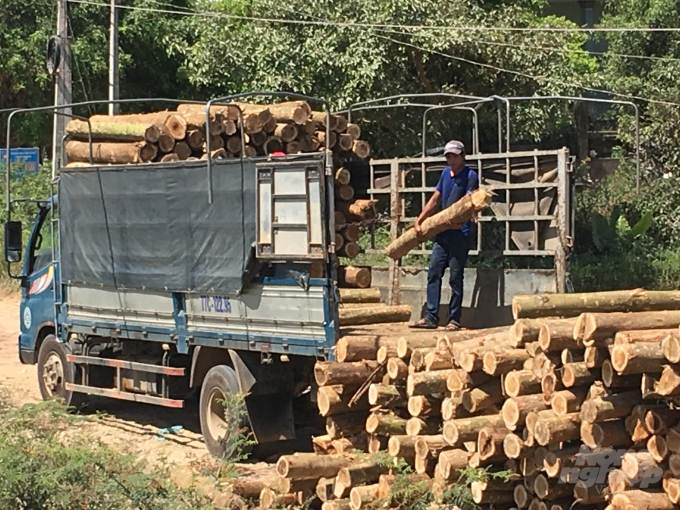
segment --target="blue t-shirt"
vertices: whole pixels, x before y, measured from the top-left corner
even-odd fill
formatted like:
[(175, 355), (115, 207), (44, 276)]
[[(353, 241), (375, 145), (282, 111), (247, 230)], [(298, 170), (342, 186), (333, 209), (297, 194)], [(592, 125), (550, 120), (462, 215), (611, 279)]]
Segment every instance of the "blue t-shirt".
[[(450, 206), (459, 200), (467, 194), (471, 193), (479, 188), (479, 182), (477, 174), (466, 165), (458, 174), (452, 176), (450, 167), (446, 167), (443, 171), (435, 189), (441, 193), (441, 206), (442, 210)], [(472, 232), (472, 222), (468, 221), (461, 229), (462, 235), (469, 236)], [(456, 230), (450, 229), (438, 235), (445, 235)]]

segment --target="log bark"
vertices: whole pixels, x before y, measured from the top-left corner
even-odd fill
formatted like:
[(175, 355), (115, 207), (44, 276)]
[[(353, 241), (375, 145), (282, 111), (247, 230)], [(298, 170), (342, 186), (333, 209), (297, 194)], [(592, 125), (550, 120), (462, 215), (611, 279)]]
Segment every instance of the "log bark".
[(390, 358), (387, 363), (387, 373), (391, 380), (394, 381), (405, 380), (408, 376), (408, 365), (400, 358)]
[(330, 416), (326, 418), (326, 430), (331, 439), (339, 439), (356, 435), (364, 431), (366, 416), (367, 416), (366, 412), (360, 411), (349, 413)]
[(659, 310), (680, 310), (680, 291), (646, 291), (640, 288), (628, 291), (620, 291), (585, 293), (525, 295), (514, 297), (512, 306), (514, 319), (556, 316), (574, 317), (587, 312), (609, 313), (614, 312), (633, 312)]
[(574, 486), (574, 498), (579, 505), (577, 509), (584, 505), (598, 504), (606, 502), (606, 495), (603, 489), (606, 485), (602, 485), (593, 483), (592, 480), (578, 480)]
[(605, 338), (613, 337), (617, 331), (634, 329), (643, 330), (677, 328), (680, 324), (680, 311), (676, 310), (668, 310), (666, 311), (641, 311), (633, 313), (589, 313), (585, 314), (584, 323), (584, 343), (588, 345)]
[(601, 371), (602, 375), (602, 381), (607, 388), (641, 388), (642, 374), (618, 375), (613, 368), (610, 360), (606, 359), (603, 363)]
[[(581, 349), (563, 349), (560, 354), (561, 361), (563, 365), (565, 364), (581, 362), (585, 362), (585, 350)], [(586, 361), (586, 367), (591, 368), (601, 366), (602, 359), (597, 359), (595, 363), (600, 363), (591, 366)]]
[(656, 409), (647, 411), (644, 418), (645, 424), (650, 432), (653, 434), (666, 434), (669, 430), (680, 422), (680, 413), (675, 409)]
[[(158, 125), (164, 125), (173, 137), (177, 140), (181, 140), (185, 138), (186, 134), (186, 122), (182, 116), (177, 112), (163, 111), (158, 112), (143, 114), (113, 115), (115, 116), (101, 115), (94, 115), (89, 118), (91, 124), (135, 124)], [(87, 129), (87, 122), (84, 127)], [(154, 140), (146, 140), (151, 142)]]
[(509, 340), (511, 345), (515, 348), (521, 347), (527, 343), (537, 341), (540, 330), (545, 321), (542, 319), (520, 319), (515, 321), (509, 330)]
[[(101, 140), (121, 142), (130, 141), (146, 141), (150, 143), (157, 143), (160, 135), (159, 125), (146, 123), (100, 122), (89, 122), (73, 119), (66, 124), (66, 132), (74, 139), (84, 141), (88, 141), (90, 132), (93, 140)], [(160, 127), (164, 126), (161, 122)]]
[(462, 418), (467, 418), (471, 416), (471, 413), (465, 409), (462, 403), (462, 397), (452, 397), (450, 398), (446, 398), (442, 400), (441, 412), (442, 420), (447, 421)]
[(323, 503), (321, 510), (352, 510), (351, 502), (349, 498), (337, 500), (330, 500)]
[(448, 442), (444, 439), (443, 435), (425, 435), (415, 438), (415, 452), (416, 456), (425, 459), (436, 459), (441, 452), (450, 448)]
[(577, 322), (577, 318), (570, 318), (568, 319), (544, 320), (542, 325), (539, 331), (537, 339), (542, 350), (546, 352), (551, 351), (559, 351), (566, 348), (572, 349), (580, 347), (579, 342), (574, 339), (574, 328)]
[(588, 387), (576, 387), (569, 390), (565, 390), (554, 393), (551, 398), (550, 405), (556, 415), (561, 416), (573, 413), (580, 411), (582, 404), (587, 399), (588, 393)]
[(375, 207), (378, 202), (377, 200), (369, 199), (358, 199), (348, 205), (348, 212), (351, 216), (359, 221), (369, 221), (374, 219), (378, 216)]
[(473, 501), (479, 505), (491, 505), (495, 508), (497, 506), (513, 502), (513, 496), (512, 492), (506, 491), (496, 491), (482, 490), (479, 486), (480, 482), (473, 482), (470, 489)]
[(287, 123), (291, 122), (297, 125), (305, 125), (312, 117), (312, 111), (308, 104), (304, 101), (287, 101), (285, 102), (264, 105), (245, 103), (238, 103), (238, 105), (245, 113), (252, 114), (261, 112), (267, 110), (272, 118), (281, 123)]
[(447, 380), (452, 370), (439, 370), (439, 371), (415, 373), (408, 376), (407, 383), (407, 393), (409, 397), (417, 395), (428, 395), (445, 392), (447, 388)]
[(370, 434), (374, 434), (386, 436), (389, 435), (406, 435), (406, 426), (407, 420), (396, 416), (385, 414), (371, 413), (366, 421), (366, 431)]
[(377, 494), (378, 484), (364, 486), (351, 488), (350, 497), (350, 503), (352, 510), (361, 510), (370, 506), (373, 502), (377, 500)]
[(476, 388), (465, 391), (462, 396), (462, 402), (464, 407), (471, 413), (476, 413), (481, 410), (490, 409), (503, 400), (502, 390), (499, 379), (493, 379), (486, 383)]
[(594, 448), (599, 447), (603, 448), (624, 446), (630, 444), (630, 435), (627, 430), (623, 420), (618, 419), (616, 420), (611, 420), (600, 423), (589, 423), (585, 421), (581, 423), (581, 441), (590, 448)]
[(678, 333), (676, 329), (660, 329), (656, 330), (640, 330), (620, 331), (615, 334), (614, 341), (614, 345), (620, 345), (634, 343), (647, 343), (645, 342), (659, 343), (670, 334)]
[(277, 463), (277, 471), (280, 476), (284, 478), (300, 478), (325, 477), (336, 476), (339, 470), (350, 465), (351, 461), (345, 457), (325, 455), (318, 455), (311, 453), (296, 453), (292, 455), (285, 455), (280, 458)]
[(374, 307), (366, 307), (340, 310), (340, 325), (345, 326), (384, 323), (397, 322), (405, 322), (409, 320), (411, 316), (411, 305), (377, 305)]
[(422, 235), (417, 235), (412, 227), (387, 247), (386, 252), (389, 257), (396, 260), (402, 257), (419, 244), (450, 228), (453, 224), (466, 222), (472, 218), (474, 214), (488, 207), (491, 202), (491, 195), (489, 191), (480, 189), (466, 196), (441, 212), (425, 220), (422, 224)]
[(469, 455), (465, 450), (459, 449), (454, 449), (450, 450), (446, 450), (441, 452), (438, 459), (438, 473), (444, 482), (453, 482), (459, 479), (460, 475), (460, 471), (468, 465)]
[(498, 376), (506, 374), (514, 370), (521, 370), (524, 363), (530, 357), (526, 350), (522, 349), (507, 349), (509, 350), (489, 351), (484, 354), (482, 362), (482, 368), (484, 372), (492, 376)]
[(650, 490), (645, 491), (639, 490), (632, 490), (621, 493), (614, 494), (610, 500), (610, 504), (613, 510), (672, 510), (676, 508), (668, 496), (663, 492), (653, 492)]
[(317, 139), (318, 139), (321, 146), (327, 149), (332, 149), (336, 146), (337, 142), (337, 135), (335, 132), (331, 132), (327, 141), (326, 132), (324, 131), (314, 131), (310, 132), (309, 130), (305, 129), (308, 135), (313, 135)]
[(286, 494), (291, 493), (301, 495), (298, 493), (302, 493), (303, 499), (307, 499), (310, 496), (315, 493), (316, 488), (319, 479), (315, 477), (311, 478), (305, 479), (281, 479), (281, 491)]
[(369, 400), (365, 393), (355, 404), (350, 407), (349, 402), (354, 396), (359, 386), (332, 385), (320, 387), (317, 392), (317, 406), (322, 417), (326, 417), (333, 414), (339, 414), (367, 409), (369, 406)]
[(347, 454), (351, 454), (354, 450), (367, 451), (368, 449), (369, 436), (364, 430), (354, 436), (333, 440), (332, 445), (336, 453), (340, 455)]
[(547, 372), (541, 379), (541, 392), (548, 401), (556, 391), (560, 391), (564, 389), (564, 385), (555, 372)]
[(527, 416), (525, 420), (525, 426), (531, 436), (534, 436), (535, 428), (537, 422), (541, 419), (549, 419), (558, 417), (557, 416), (552, 409), (549, 409), (541, 411), (535, 412), (530, 412)]
[[(156, 145), (145, 142), (113, 143), (102, 142), (92, 142), (92, 163), (117, 164), (124, 164), (143, 163), (152, 161), (157, 156), (158, 150)], [(70, 161), (85, 162), (90, 162), (90, 146), (88, 142), (83, 142), (71, 140), (66, 143), (66, 156)]]
[(407, 421), (406, 428), (406, 433), (408, 436), (415, 437), (421, 435), (427, 435), (436, 434), (440, 431), (441, 423), (441, 419), (438, 417), (427, 417), (423, 418), (413, 417)]
[(189, 113), (182, 115), (186, 123), (186, 131), (199, 130), (207, 137), (208, 135), (213, 136), (220, 135), (224, 131), (223, 122), (223, 117), (219, 114), (211, 114), (208, 128), (206, 131), (206, 117), (205, 113)]
[(378, 288), (370, 288), (368, 289), (339, 289), (340, 295), (340, 300), (342, 304), (351, 303), (380, 303), (380, 292)]
[(363, 463), (352, 465), (341, 469), (336, 476), (336, 482), (350, 488), (360, 485), (373, 484), (378, 482), (380, 475), (385, 474), (389, 471), (389, 468), (374, 462), (363, 462)]
[(481, 416), (451, 420), (444, 423), (442, 434), (447, 442), (453, 447), (460, 447), (467, 441), (477, 440), (479, 431), (486, 426), (499, 427), (504, 427), (504, 422), (501, 414)]
[(376, 360), (377, 352), (381, 344), (382, 338), (385, 338), (384, 342), (390, 342), (387, 338), (374, 335), (364, 336), (358, 336), (348, 335), (340, 338), (336, 344), (336, 359), (340, 362), (348, 362), (366, 360)]
[(170, 154), (165, 154), (160, 160), (161, 163), (168, 162), (174, 162), (179, 161), (179, 157), (176, 154), (172, 153), (168, 153)]
[(538, 444), (542, 446), (572, 441), (580, 438), (580, 430), (581, 418), (579, 413), (573, 413), (548, 419), (539, 419), (536, 424), (534, 430), (534, 436)]
[(441, 412), (442, 399), (427, 395), (418, 395), (409, 398), (407, 408), (411, 417), (439, 416)]
[(346, 266), (340, 266), (339, 271), (339, 275), (340, 281), (349, 286), (361, 288), (368, 288), (371, 284), (371, 269), (366, 267)]
[(321, 477), (318, 482), (316, 488), (316, 492), (317, 496), (322, 502), (326, 502), (332, 500), (334, 496), (334, 491), (335, 477)]
[[(225, 119), (231, 120), (235, 121), (239, 119), (239, 107), (234, 104), (225, 104), (219, 105), (215, 104), (211, 105), (210, 112), (211, 115), (220, 115)], [(198, 113), (202, 113), (205, 117), (206, 109), (206, 104), (190, 103), (178, 105), (177, 112), (181, 115)]]
[(397, 387), (393, 385), (375, 384), (371, 384), (368, 393), (368, 403), (372, 406), (379, 406), (388, 408), (398, 406), (403, 407), (406, 402), (405, 393), (402, 388)]
[(581, 410), (581, 416), (584, 421), (591, 423), (596, 423), (616, 418), (620, 418), (628, 416), (632, 410), (640, 401), (639, 392), (635, 392), (631, 391), (612, 395), (605, 398), (589, 400), (583, 403)]
[(559, 483), (559, 481), (554, 480), (550, 480), (543, 474), (539, 474), (534, 481), (534, 489), (537, 496), (544, 500), (550, 501), (573, 495), (573, 489), (569, 484)]
[(368, 450), (369, 454), (374, 454), (380, 451), (386, 451), (388, 444), (388, 438), (385, 436), (371, 435), (369, 439)]
[(492, 427), (486, 426), (479, 431), (477, 446), (477, 451), (480, 456), (480, 460), (490, 462), (501, 460), (506, 458), (503, 448), (503, 440), (510, 432), (507, 428), (501, 427)]
[(645, 343), (640, 343), (621, 345), (615, 345), (611, 351), (611, 363), (613, 368), (621, 375), (649, 373), (659, 373), (662, 369), (662, 364), (665, 360), (660, 344), (647, 342)]
[(513, 431), (524, 425), (527, 415), (531, 412), (537, 412), (549, 409), (542, 394), (536, 394), (511, 398), (507, 399), (503, 405), (501, 412), (505, 425), (508, 429)]
[(491, 376), (482, 372), (468, 372), (462, 369), (453, 369), (447, 379), (447, 390), (453, 392), (459, 392), (467, 389), (471, 389), (486, 384), (492, 380)]
[(549, 478), (557, 478), (562, 482), (567, 482), (570, 475), (564, 472), (563, 470), (574, 466), (577, 462), (578, 456), (582, 449), (580, 444), (579, 446), (563, 447), (553, 451), (548, 451), (545, 455), (543, 464), (544, 466), (545, 472)]
[(314, 369), (315, 380), (319, 386), (338, 385), (361, 385), (379, 366), (377, 362), (365, 360), (350, 363), (328, 362), (317, 362)]
[(574, 363), (563, 366), (562, 382), (567, 389), (576, 386), (583, 386), (591, 383), (601, 378), (601, 370), (596, 368), (594, 369), (590, 369), (583, 363)]
[(270, 509), (276, 507), (284, 507), (295, 503), (297, 499), (295, 494), (278, 494), (268, 488), (264, 488), (260, 494), (259, 500), (260, 508), (265, 509)]
[(454, 368), (453, 358), (449, 351), (444, 352), (435, 350), (430, 352), (425, 356), (424, 363), (426, 371), (434, 371)]
[(609, 357), (606, 349), (599, 348), (594, 346), (590, 346), (585, 348), (584, 353), (583, 360), (587, 368), (591, 369), (601, 367), (607, 358)]
[(411, 436), (395, 434), (389, 437), (387, 449), (389, 455), (393, 457), (400, 457), (408, 460), (415, 458), (415, 437)]

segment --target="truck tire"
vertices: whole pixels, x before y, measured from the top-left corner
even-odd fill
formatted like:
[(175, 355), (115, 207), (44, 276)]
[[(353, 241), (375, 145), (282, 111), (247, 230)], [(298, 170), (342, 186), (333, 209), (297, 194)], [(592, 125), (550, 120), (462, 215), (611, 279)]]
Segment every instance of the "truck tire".
[(226, 365), (217, 365), (208, 371), (201, 387), (200, 400), (200, 421), (202, 433), (207, 450), (215, 457), (225, 458), (233, 454), (233, 449), (226, 446), (223, 440), (228, 433), (234, 433), (234, 431), (228, 431), (225, 416), (225, 407), (223, 403), (229, 396), (237, 394), (239, 390), (236, 373), (232, 368)]
[(62, 399), (66, 405), (79, 408), (86, 403), (86, 394), (70, 392), (65, 389), (65, 383), (75, 383), (76, 366), (72, 363), (68, 362), (66, 358), (68, 351), (67, 347), (52, 335), (48, 335), (42, 343), (38, 354), (37, 367), (38, 382), (41, 395), (43, 400)]

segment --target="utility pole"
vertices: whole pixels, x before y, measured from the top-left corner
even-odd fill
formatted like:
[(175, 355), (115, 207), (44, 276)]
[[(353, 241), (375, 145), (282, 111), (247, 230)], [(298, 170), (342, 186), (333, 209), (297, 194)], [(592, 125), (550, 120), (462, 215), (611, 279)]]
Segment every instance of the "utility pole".
[[(72, 88), (71, 55), (70, 43), (68, 35), (68, 10), (67, 0), (57, 0), (57, 34), (59, 41), (61, 57), (59, 66), (55, 73), (55, 106), (58, 106), (72, 103)], [(68, 121), (68, 117), (64, 115), (58, 115), (54, 114), (53, 141), (53, 152), (52, 156), (53, 176), (56, 175), (56, 171), (61, 165), (61, 149), (62, 141), (65, 131), (65, 126)], [(61, 113), (68, 115), (72, 113), (71, 108), (57, 110)]]
[[(119, 61), (118, 38), (118, 7), (117, 9), (118, 0), (111, 0), (110, 25), (109, 66), (109, 100), (112, 101), (119, 99)], [(115, 103), (109, 103), (108, 111), (109, 115), (115, 115), (119, 113), (119, 104)]]

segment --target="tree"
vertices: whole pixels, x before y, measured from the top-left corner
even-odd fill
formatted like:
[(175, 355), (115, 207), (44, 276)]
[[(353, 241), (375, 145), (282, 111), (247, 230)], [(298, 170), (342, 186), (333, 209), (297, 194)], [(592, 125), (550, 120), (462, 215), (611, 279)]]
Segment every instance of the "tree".
[[(451, 27), (458, 25), (494, 27), (575, 26), (561, 18), (541, 17), (544, 1), (442, 2), (431, 0), (384, 0), (366, 3), (360, 0), (334, 0), (281, 2), (273, 0), (196, 0), (198, 11), (214, 13), (209, 17), (197, 16), (191, 20), (196, 39), (176, 48), (185, 57), (184, 68), (192, 83), (232, 92), (263, 89), (296, 91), (326, 98), (340, 110), (357, 101), (395, 94), (438, 91), (485, 96), (491, 95), (580, 94), (579, 85), (588, 83), (596, 76), (596, 62), (580, 50), (586, 36), (576, 33), (515, 33), (504, 31), (484, 32), (449, 28), (421, 29), (412, 26)], [(548, 138), (545, 133), (571, 131), (572, 120), (570, 108), (556, 102), (551, 104), (524, 104), (514, 107), (513, 129), (517, 139), (539, 140)], [(401, 111), (380, 112), (380, 122), (371, 124), (371, 134), (382, 134), (379, 152), (410, 154), (419, 150), (419, 136), (422, 111), (409, 115)], [(496, 147), (496, 110), (492, 107), (481, 111), (488, 129), (483, 133), (487, 146)], [(440, 144), (445, 134), (462, 132), (460, 120), (434, 124), (439, 133), (433, 136)], [(450, 113), (432, 119), (460, 119), (463, 115)], [(560, 48), (561, 52), (536, 49), (543, 46)], [(378, 114), (365, 116), (375, 120)]]

